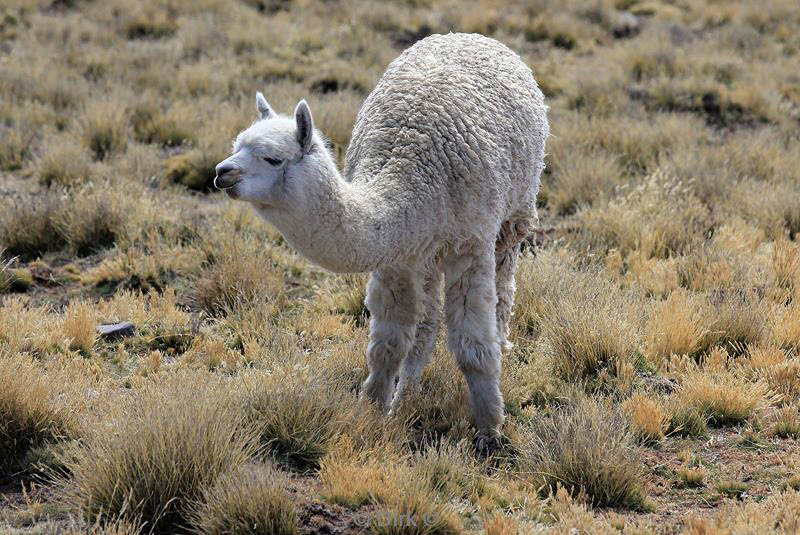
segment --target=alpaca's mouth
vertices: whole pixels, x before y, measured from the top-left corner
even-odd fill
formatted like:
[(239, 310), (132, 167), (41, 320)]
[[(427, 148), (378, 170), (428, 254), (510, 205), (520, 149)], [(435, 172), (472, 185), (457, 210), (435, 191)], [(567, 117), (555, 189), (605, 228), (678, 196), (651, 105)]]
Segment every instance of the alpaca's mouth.
[(213, 184), (216, 189), (224, 191), (230, 199), (239, 199), (239, 194), (236, 187), (241, 182), (241, 178), (229, 176), (230, 172), (225, 174), (214, 177)]
[(216, 178), (215, 181), (215, 187), (220, 190), (224, 191), (227, 196), (232, 199), (238, 199), (240, 196), (237, 186), (239, 183), (238, 181), (235, 183), (221, 187), (216, 185)]
[(228, 191), (241, 181), (241, 178), (238, 176), (234, 176), (231, 172), (221, 175), (217, 175), (214, 179), (213, 184), (216, 189)]

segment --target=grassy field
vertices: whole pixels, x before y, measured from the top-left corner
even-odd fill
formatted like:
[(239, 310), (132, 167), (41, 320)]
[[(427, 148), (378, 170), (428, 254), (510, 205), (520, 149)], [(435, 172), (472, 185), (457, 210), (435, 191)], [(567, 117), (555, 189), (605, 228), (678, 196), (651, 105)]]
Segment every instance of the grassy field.
[[(525, 1), (379, 0), (4, 0), (0, 13), (0, 533), (376, 533), (380, 534), (669, 533), (797, 533), (800, 528), (800, 12), (796, 0), (742, 1), (658, 0)], [(208, 190), (214, 165), (227, 155), (232, 137), (255, 118), (255, 90), (286, 114), (304, 97), (340, 161), (361, 103), (390, 61), (420, 37), (452, 30), (489, 34), (515, 49), (530, 65), (549, 102), (552, 133), (540, 200), (540, 224), (527, 246), (519, 269), (511, 351), (504, 356), (505, 448), (489, 460), (473, 455), (464, 383), (440, 336), (420, 394), (387, 419), (358, 400), (367, 336), (363, 275), (332, 276), (307, 263), (249, 209)], [(96, 324), (133, 321), (136, 335), (115, 341), (98, 337)]]

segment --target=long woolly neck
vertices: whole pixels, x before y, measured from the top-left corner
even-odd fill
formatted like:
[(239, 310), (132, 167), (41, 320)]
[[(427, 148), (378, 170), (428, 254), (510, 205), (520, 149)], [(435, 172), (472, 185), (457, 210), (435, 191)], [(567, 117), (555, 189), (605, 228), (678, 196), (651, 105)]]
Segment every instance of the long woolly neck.
[(334, 272), (361, 272), (372, 271), (391, 264), (401, 258), (414, 254), (420, 245), (419, 223), (414, 216), (417, 211), (393, 191), (394, 180), (382, 180), (387, 177), (371, 177), (367, 180), (357, 179), (352, 182), (345, 181), (327, 151), (321, 150), (306, 156), (317, 160), (304, 166), (297, 176), (287, 178), (301, 185), (290, 197), (289, 208), (263, 214), (277, 227), (292, 246), (313, 262)]

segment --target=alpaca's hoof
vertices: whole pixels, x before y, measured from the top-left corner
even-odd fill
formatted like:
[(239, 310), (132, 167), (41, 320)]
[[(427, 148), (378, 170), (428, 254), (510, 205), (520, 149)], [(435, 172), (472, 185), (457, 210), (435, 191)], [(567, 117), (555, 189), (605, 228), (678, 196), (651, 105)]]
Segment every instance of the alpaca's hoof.
[(503, 446), (503, 444), (500, 436), (481, 433), (475, 438), (474, 445), (477, 454), (482, 457), (488, 457), (501, 450)]

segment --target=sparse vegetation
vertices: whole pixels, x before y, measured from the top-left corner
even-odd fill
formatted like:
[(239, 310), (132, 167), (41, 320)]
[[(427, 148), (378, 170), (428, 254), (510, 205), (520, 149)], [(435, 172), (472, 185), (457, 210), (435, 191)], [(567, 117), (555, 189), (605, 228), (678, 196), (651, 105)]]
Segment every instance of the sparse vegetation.
[(56, 391), (59, 387), (58, 381), (66, 378), (47, 373), (30, 358), (22, 355), (16, 356), (0, 348), (0, 480), (16, 472), (24, 472), (27, 467), (21, 464), (29, 452), (34, 449), (64, 438), (73, 431), (74, 423), (65, 402), (58, 403)]
[(543, 485), (553, 493), (561, 486), (574, 496), (584, 496), (595, 506), (617, 506), (635, 509), (646, 509), (646, 503), (642, 468), (634, 443), (635, 439), (625, 419), (620, 413), (598, 401), (578, 401), (575, 405), (560, 409), (553, 415), (534, 422), (521, 446), (523, 450), (524, 465), (533, 483)]
[(242, 426), (242, 416), (219, 380), (200, 374), (179, 374), (159, 382), (144, 385), (141, 391), (121, 409), (109, 425), (103, 425), (93, 431), (82, 450), (65, 461), (72, 478), (64, 484), (69, 499), (91, 519), (103, 523), (117, 519), (146, 522), (156, 533), (172, 533), (185, 527), (188, 522), (192, 505), (219, 476), (244, 464), (255, 452), (254, 434)]
[[(145, 1), (9, 0), (0, 12), (0, 383), (0, 531), (42, 533), (252, 532), (347, 531), (358, 518), (376, 533), (686, 532), (691, 534), (798, 531), (798, 458), (800, 375), (800, 94), (796, 67), (800, 51), (800, 17), (794, 0), (654, 1), (338, 0), (149, 0)], [(478, 31), (508, 43), (531, 67), (547, 98), (552, 133), (539, 200), (540, 225), (522, 250), (516, 282), (518, 290), (501, 384), (506, 406), (504, 450), (486, 461), (474, 457), (465, 385), (441, 335), (421, 385), (387, 418), (359, 400), (369, 319), (363, 300), (366, 275), (333, 275), (308, 264), (250, 210), (230, 203), (210, 187), (215, 164), (229, 152), (231, 138), (254, 119), (253, 94), (261, 89), (278, 112), (289, 112), (300, 98), (307, 98), (333, 153), (341, 164), (362, 102), (390, 61), (420, 37), (448, 31)], [(429, 514), (437, 521), (415, 529), (380, 522), (379, 515)], [(96, 334), (97, 323), (134, 322), (134, 335), (111, 341)]]
[(205, 490), (201, 500), (192, 514), (194, 530), (199, 534), (220, 535), (246, 535), (251, 534), (274, 535), (299, 535), (298, 518), (295, 504), (282, 487), (283, 480), (282, 476), (269, 467), (253, 466), (246, 466), (241, 469), (220, 477), (214, 485)]

